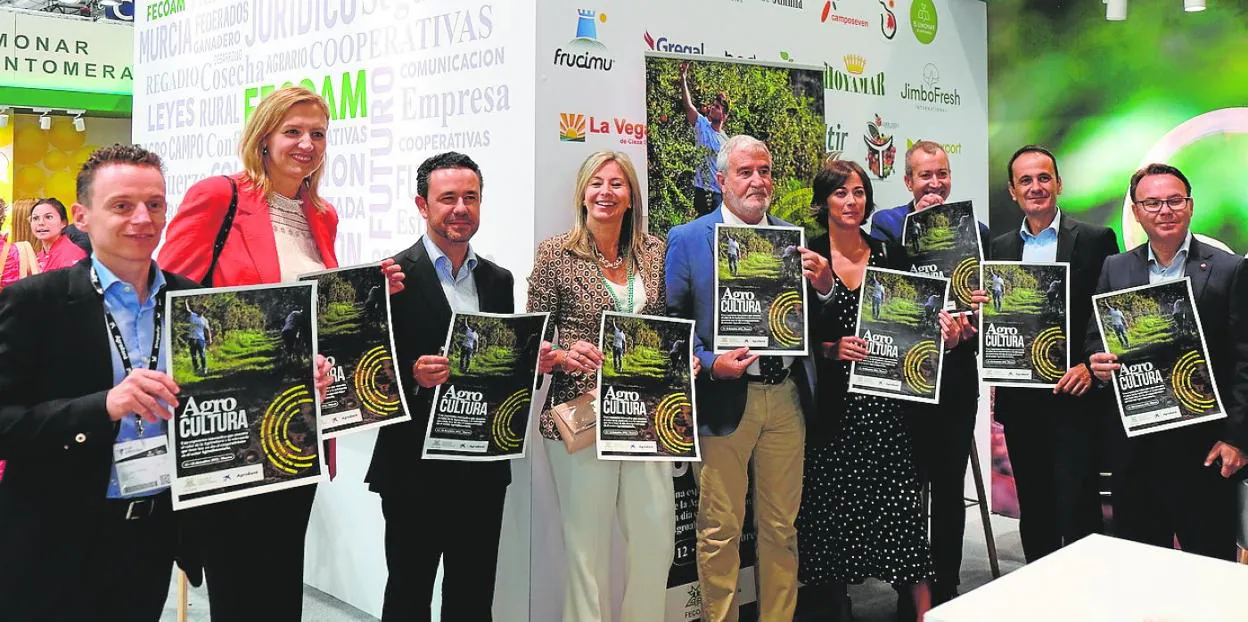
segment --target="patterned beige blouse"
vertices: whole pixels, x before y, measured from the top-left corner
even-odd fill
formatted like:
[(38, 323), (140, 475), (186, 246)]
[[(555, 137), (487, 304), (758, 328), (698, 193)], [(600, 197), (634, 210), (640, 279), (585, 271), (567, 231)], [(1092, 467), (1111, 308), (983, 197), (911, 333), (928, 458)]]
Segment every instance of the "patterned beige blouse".
[[(615, 310), (614, 303), (594, 262), (579, 258), (564, 248), (569, 235), (565, 233), (545, 240), (538, 247), (532, 274), (529, 278), (527, 311), (532, 312), (550, 312), (550, 325), (558, 327), (559, 347), (564, 349), (581, 340), (594, 344), (598, 342), (602, 312)], [(665, 243), (655, 236), (646, 235), (643, 242), (643, 250), (638, 263), (647, 298), (642, 314), (662, 316), (666, 314), (664, 273)], [(549, 411), (552, 405), (563, 403), (595, 388), (596, 376), (590, 373), (575, 377), (556, 369), (552, 377), (553, 383), (539, 421), (541, 435), (554, 441), (560, 439)]]

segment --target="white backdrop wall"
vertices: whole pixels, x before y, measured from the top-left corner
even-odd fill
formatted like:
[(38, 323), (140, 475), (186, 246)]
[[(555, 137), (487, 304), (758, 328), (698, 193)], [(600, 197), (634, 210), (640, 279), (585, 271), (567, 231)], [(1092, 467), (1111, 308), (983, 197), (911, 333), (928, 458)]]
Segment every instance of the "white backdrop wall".
[[(574, 220), (572, 191), (578, 166), (589, 153), (606, 148), (624, 152), (632, 158), (645, 185), (646, 145), (631, 128), (646, 122), (645, 54), (651, 49), (717, 58), (733, 57), (824, 68), (827, 149), (867, 166), (867, 126), (879, 116), (878, 131), (892, 137), (895, 168), (872, 175), (876, 201), (880, 208), (903, 204), (911, 199), (902, 181), (907, 140), (932, 139), (947, 146), (954, 178), (951, 200), (973, 199), (982, 220), (987, 218), (987, 123), (986, 10), (980, 0), (839, 0), (832, 2), (801, 0), (601, 0), (541, 0), (538, 10), (537, 53), (536, 160), (543, 182), (536, 187), (536, 233), (539, 240), (567, 230)], [(533, 457), (532, 621), (558, 620), (562, 599), (563, 555), (553, 483), (543, 447), (536, 445)], [(588, 133), (583, 142), (560, 140), (560, 115), (568, 113), (593, 117), (590, 128), (608, 122), (607, 132)], [(675, 589), (669, 599), (669, 621), (696, 619), (696, 607), (687, 607), (688, 593)], [(594, 21), (599, 48), (573, 44), (582, 10)], [(981, 417), (979, 447), (987, 448), (987, 417)], [(616, 568), (622, 572), (622, 555), (616, 555)], [(581, 58), (569, 64), (568, 55)]]
[[(953, 199), (974, 199), (982, 216), (987, 214), (986, 17), (980, 0), (765, 0), (577, 0), (199, 0), (172, 14), (136, 15), (134, 139), (166, 158), (171, 211), (192, 182), (237, 170), (236, 143), (246, 116), (268, 89), (288, 82), (309, 84), (329, 100), (333, 109), (323, 192), (338, 208), (341, 221), (336, 251), (343, 266), (380, 259), (412, 244), (425, 228), (413, 204), (416, 166), (427, 156), (449, 149), (465, 151), (481, 164), (485, 180), (482, 226), (474, 245), (517, 276), (517, 302), (521, 307), (535, 243), (568, 228), (573, 219), (572, 189), (576, 168), (589, 152), (610, 147), (630, 154), (644, 179), (646, 150), (635, 126), (645, 125), (644, 53), (674, 43), (713, 59), (728, 56), (825, 68), (827, 147), (866, 164), (868, 123), (879, 117), (877, 131), (893, 137), (895, 171), (874, 178), (878, 205), (885, 207), (906, 202), (901, 160), (909, 139), (930, 138), (948, 146), (954, 174)], [(362, 484), (374, 437), (366, 433), (341, 441), (339, 478), (320, 488), (309, 537), (307, 582), (375, 615), (379, 613), (385, 574), (379, 502)], [(554, 489), (539, 436), (530, 433), (530, 457), (514, 463), (503, 536), (495, 609), (498, 620), (558, 621), (562, 592), (562, 548)], [(578, 113), (609, 121), (609, 131), (575, 142), (559, 141), (559, 113)], [(599, 46), (573, 44), (581, 10), (594, 18)]]

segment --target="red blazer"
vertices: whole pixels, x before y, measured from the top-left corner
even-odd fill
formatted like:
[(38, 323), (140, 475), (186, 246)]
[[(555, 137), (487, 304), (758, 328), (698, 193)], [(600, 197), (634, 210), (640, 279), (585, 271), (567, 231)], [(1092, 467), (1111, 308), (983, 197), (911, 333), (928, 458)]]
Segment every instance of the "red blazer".
[[(232, 190), (229, 181), (224, 176), (215, 176), (196, 183), (188, 189), (174, 218), (168, 225), (164, 244), (158, 255), (158, 265), (166, 271), (200, 282), (204, 280), (211, 262), (213, 246), (230, 204)], [(280, 267), (268, 205), (262, 192), (245, 181), (241, 172), (231, 176), (238, 187), (238, 205), (231, 229), (217, 263), (213, 283), (216, 287), (281, 283)], [(318, 212), (314, 206), (304, 202), (303, 210), (326, 269), (338, 267), (334, 246), (338, 221), (336, 210), (326, 202), (324, 211)], [(327, 444), (327, 463), (331, 479), (336, 475), (336, 446), (331, 439)]]
[[(215, 176), (196, 183), (187, 190), (180, 207), (167, 229), (164, 244), (158, 255), (158, 265), (163, 269), (198, 282), (204, 281), (211, 260), (213, 246), (229, 206), (231, 195), (231, 186), (224, 176)], [(279, 283), (281, 279), (275, 239), (267, 202), (262, 192), (245, 181), (241, 172), (231, 176), (238, 185), (238, 204), (233, 224), (214, 273), (213, 285), (219, 287)], [(327, 203), (324, 211), (318, 212), (315, 207), (305, 202), (303, 208), (310, 230), (327, 269), (338, 267), (334, 246), (338, 221), (336, 210)]]

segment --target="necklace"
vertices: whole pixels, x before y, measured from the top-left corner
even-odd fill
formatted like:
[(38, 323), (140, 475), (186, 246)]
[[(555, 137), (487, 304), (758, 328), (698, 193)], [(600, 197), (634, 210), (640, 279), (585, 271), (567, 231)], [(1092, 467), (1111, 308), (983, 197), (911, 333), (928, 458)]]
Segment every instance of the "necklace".
[(611, 282), (606, 277), (601, 266), (597, 266), (600, 277), (617, 311), (628, 313), (632, 313), (634, 308), (634, 282), (633, 277), (632, 264), (630, 263), (626, 271), (627, 293), (627, 306), (625, 307), (617, 296)]
[(608, 262), (595, 243), (593, 245), (593, 249), (600, 265), (608, 269), (615, 269), (620, 267), (625, 259), (625, 253), (620, 253), (614, 261)]

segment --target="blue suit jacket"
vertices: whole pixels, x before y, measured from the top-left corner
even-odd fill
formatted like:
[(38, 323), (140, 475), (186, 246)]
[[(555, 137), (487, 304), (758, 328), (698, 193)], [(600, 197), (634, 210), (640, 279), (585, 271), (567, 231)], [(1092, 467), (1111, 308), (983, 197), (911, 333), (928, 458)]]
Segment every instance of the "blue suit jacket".
[[(712, 380), (710, 371), (716, 355), (712, 349), (715, 296), (714, 281), (715, 260), (713, 247), (715, 225), (723, 222), (722, 207), (691, 222), (673, 228), (668, 232), (665, 266), (666, 296), (668, 315), (696, 320), (694, 352), (701, 360), (704, 369), (698, 379), (696, 391), (699, 435), (707, 436), (726, 436), (735, 431), (744, 412), (747, 389), (746, 380)], [(808, 418), (814, 411), (814, 367), (812, 355), (793, 362), (793, 376), (798, 387), (804, 413)], [(768, 214), (768, 225), (793, 226)], [(818, 305), (818, 299), (813, 290), (808, 290), (808, 305)], [(813, 316), (807, 308), (807, 318)]]
[[(874, 238), (881, 241), (891, 243), (898, 246), (902, 245), (902, 233), (906, 216), (912, 212), (914, 203), (912, 201), (903, 205), (874, 212), (871, 219), (870, 235)], [(991, 239), (990, 231), (984, 223), (979, 221), (981, 254), (987, 259), (987, 255), (984, 251), (986, 245)]]

